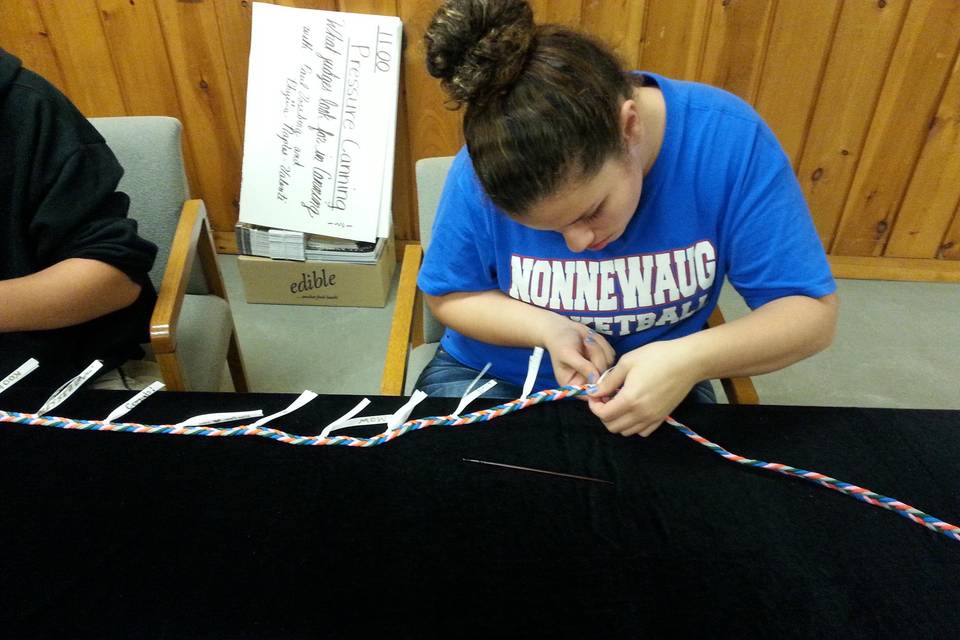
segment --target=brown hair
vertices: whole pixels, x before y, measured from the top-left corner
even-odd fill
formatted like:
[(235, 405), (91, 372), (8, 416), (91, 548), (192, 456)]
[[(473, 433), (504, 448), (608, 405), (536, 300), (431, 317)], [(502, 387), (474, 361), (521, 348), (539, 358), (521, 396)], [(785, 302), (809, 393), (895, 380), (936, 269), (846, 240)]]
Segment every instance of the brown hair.
[(534, 25), (531, 7), (523, 0), (446, 0), (434, 15), (425, 35), (428, 72), (439, 80), (457, 107), (466, 105), (463, 127), (468, 150), (482, 186), (495, 205), (517, 216), (570, 180), (591, 178), (611, 156), (625, 151), (619, 124), (620, 104), (632, 96), (632, 84), (615, 55), (599, 42), (579, 32), (555, 25)]

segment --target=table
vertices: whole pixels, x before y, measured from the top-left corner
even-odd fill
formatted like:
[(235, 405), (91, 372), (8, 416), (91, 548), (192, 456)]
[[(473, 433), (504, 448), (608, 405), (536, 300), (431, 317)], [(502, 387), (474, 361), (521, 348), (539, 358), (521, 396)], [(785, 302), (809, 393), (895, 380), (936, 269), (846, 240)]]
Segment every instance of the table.
[[(579, 400), (541, 405), (477, 426), (425, 428), (373, 449), (292, 446), (253, 437), (220, 438), (71, 431), (0, 423), (0, 625), (6, 637), (235, 638), (497, 636), (622, 638), (702, 636), (853, 637), (957, 637), (960, 632), (960, 544), (894, 515), (808, 483), (732, 464), (666, 425), (648, 439), (610, 435)], [(739, 454), (814, 470), (900, 499), (948, 522), (960, 524), (960, 411), (716, 405), (684, 408), (674, 416), (704, 436)], [(156, 425), (211, 411), (251, 409), (280, 410), (294, 399), (289, 395), (160, 393), (125, 418)], [(323, 396), (270, 426), (312, 435), (358, 402), (356, 397)], [(64, 417), (101, 419), (131, 393), (83, 390), (53, 413)], [(49, 391), (15, 387), (0, 396), (0, 409), (34, 412)], [(608, 479), (610, 485), (467, 463), (467, 457)], [(413, 417), (449, 413), (455, 400), (427, 399)], [(376, 398), (364, 414), (391, 413), (403, 402), (396, 398)], [(374, 435), (378, 429), (363, 427), (352, 434)]]

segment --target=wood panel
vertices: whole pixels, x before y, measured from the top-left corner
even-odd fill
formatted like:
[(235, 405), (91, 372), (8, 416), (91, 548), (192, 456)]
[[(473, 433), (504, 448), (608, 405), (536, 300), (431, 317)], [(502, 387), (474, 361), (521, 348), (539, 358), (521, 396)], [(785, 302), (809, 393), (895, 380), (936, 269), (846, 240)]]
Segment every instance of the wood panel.
[(240, 174), (242, 153), (241, 130), (233, 100), (233, 93), (222, 48), (216, 11), (212, 2), (157, 2), (156, 7), (172, 70), (185, 125), (189, 132), (199, 161), (198, 192), (209, 206), (211, 223), (218, 230), (230, 230), (238, 218)]
[[(776, 8), (755, 105), (756, 109), (776, 133), (786, 153), (795, 167), (799, 156), (817, 95), (841, 5), (833, 0), (807, 0), (803, 2), (780, 2)], [(775, 69), (775, 73), (766, 70)]]
[(866, 135), (906, 13), (906, 2), (888, 2), (884, 6), (871, 2), (856, 1), (844, 3), (829, 55), (813, 116), (808, 128), (805, 145), (798, 166), (798, 178), (811, 208), (818, 233), (825, 247), (831, 246), (862, 151)]
[[(808, 0), (530, 0), (536, 20), (580, 28), (610, 43), (628, 65), (683, 79), (695, 79), (726, 88), (752, 103), (775, 131), (793, 161), (823, 242), (836, 257), (851, 256), (854, 271), (884, 277), (899, 268), (912, 277), (928, 277), (938, 264), (960, 260), (960, 88), (957, 54), (960, 47), (960, 3), (952, 0)], [(65, 92), (88, 115), (166, 114), (183, 120), (186, 163), (194, 195), (205, 199), (219, 249), (233, 249), (232, 227), (237, 219), (252, 5), (248, 0), (94, 0), (87, 2), (24, 0), (4, 5), (0, 44)], [(274, 0), (278, 4), (306, 8), (397, 15), (405, 22), (394, 181), (394, 232), (401, 244), (418, 239), (413, 163), (420, 158), (454, 153), (462, 144), (461, 112), (448, 109), (439, 83), (425, 72), (422, 35), (440, 0)], [(861, 260), (874, 260), (886, 257), (867, 270)]]
[(613, 1), (583, 0), (581, 14), (581, 28), (599, 38), (614, 50), (626, 68), (636, 68), (640, 57), (641, 42), (644, 31), (643, 23), (646, 10), (646, 0), (619, 0)]
[(940, 0), (914, 0), (910, 5), (870, 128), (861, 158), (831, 251), (841, 255), (862, 256), (881, 255), (929, 128), (945, 82), (955, 59), (960, 35), (960, 2), (944, 2)]
[(960, 204), (958, 204), (952, 223), (944, 235), (940, 250), (938, 257), (951, 260), (960, 260)]
[(579, 28), (581, 23), (582, 7), (582, 0), (574, 0), (561, 1), (553, 0), (532, 0), (530, 4), (534, 14), (534, 20), (538, 23), (562, 24), (568, 27)]
[(696, 80), (700, 75), (700, 69), (706, 42), (711, 12), (714, 3), (710, 0), (691, 0), (683, 3), (672, 0), (648, 0), (643, 39), (638, 67), (670, 77), (686, 80)]
[(87, 116), (122, 115), (128, 113), (96, 4), (87, 2), (57, 2), (53, 0), (38, 0), (37, 4), (50, 37), (50, 41), (63, 74), (66, 91), (80, 110)]
[(752, 104), (759, 88), (766, 46), (772, 24), (774, 0), (723, 0), (711, 11), (708, 36), (700, 71), (699, 80), (731, 91)]
[(49, 34), (36, 4), (32, 1), (19, 3), (12, 7), (5, 7), (0, 22), (0, 46), (22, 59), (25, 66), (42, 76), (55, 86), (66, 93), (66, 86), (56, 56), (50, 43)]
[[(130, 2), (126, 0), (98, 0), (100, 19), (104, 33), (109, 43), (117, 79), (129, 115), (166, 115), (184, 121), (174, 80), (155, 7), (152, 2)], [(182, 139), (186, 170), (190, 184), (197, 190), (200, 183), (198, 172), (199, 159), (193, 146), (190, 130)], [(118, 112), (104, 115), (120, 115)]]
[(232, 101), (234, 107), (242, 142), (244, 130), (248, 64), (251, 38), (252, 16), (251, 2), (247, 0), (222, 0), (215, 4), (221, 46), (231, 89)]
[(892, 231), (884, 255), (911, 258), (934, 258), (942, 249), (943, 234), (941, 230), (948, 226), (960, 202), (960, 159), (960, 58), (958, 58), (936, 113), (930, 124), (919, 160)]

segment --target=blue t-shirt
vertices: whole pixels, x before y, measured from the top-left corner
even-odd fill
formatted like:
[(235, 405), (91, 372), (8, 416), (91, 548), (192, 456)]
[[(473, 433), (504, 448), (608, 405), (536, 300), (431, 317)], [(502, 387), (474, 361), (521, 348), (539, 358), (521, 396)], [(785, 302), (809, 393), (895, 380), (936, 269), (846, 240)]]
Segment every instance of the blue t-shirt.
[[(599, 251), (571, 252), (559, 232), (532, 229), (519, 224), (495, 206), (484, 193), (465, 148), (458, 153), (449, 172), (438, 208), (432, 236), (418, 279), (419, 288), (431, 295), (498, 289), (515, 299), (565, 315), (603, 334), (619, 356), (653, 341), (679, 338), (703, 329), (716, 303), (725, 276), (753, 309), (785, 295), (823, 297), (836, 289), (826, 257), (792, 167), (771, 130), (748, 104), (722, 89), (645, 73), (661, 89), (666, 105), (666, 129), (659, 154), (645, 179), (638, 207), (622, 236)], [(480, 370), (489, 361), (492, 376), (520, 385), (525, 378), (530, 349), (494, 346), (468, 337), (448, 328), (441, 341), (443, 348), (464, 365)], [(544, 358), (535, 389), (554, 387), (557, 383), (548, 358)]]

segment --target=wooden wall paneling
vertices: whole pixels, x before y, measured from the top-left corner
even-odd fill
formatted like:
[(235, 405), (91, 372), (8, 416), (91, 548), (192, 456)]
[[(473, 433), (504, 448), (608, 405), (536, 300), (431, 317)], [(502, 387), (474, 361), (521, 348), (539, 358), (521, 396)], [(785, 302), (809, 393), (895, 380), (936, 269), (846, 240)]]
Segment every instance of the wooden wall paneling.
[(219, 26), (213, 3), (203, 0), (188, 3), (160, 1), (156, 3), (184, 118), (185, 131), (198, 155), (198, 196), (205, 200), (212, 225), (216, 231), (231, 232), (238, 217), (238, 207), (242, 150), (240, 128), (237, 118), (225, 59), (220, 44)]
[(699, 80), (723, 88), (736, 94), (748, 102), (754, 103), (760, 80), (764, 56), (771, 26), (775, 0), (714, 0), (719, 4), (711, 11), (709, 28)]
[[(416, 161), (423, 158), (450, 155), (456, 153), (463, 143), (461, 122), (462, 110), (452, 110), (447, 107), (447, 96), (437, 80), (426, 72), (423, 34), (439, 4), (439, 0), (398, 0), (398, 14), (404, 25), (403, 66), (401, 73), (403, 80), (403, 102), (405, 107), (407, 142), (411, 175), (409, 200), (411, 204), (407, 220), (401, 221), (394, 219), (399, 229), (403, 225), (408, 230), (419, 230), (418, 213), (415, 204), (414, 173)], [(403, 126), (398, 119), (398, 127)]]
[(530, 4), (533, 10), (535, 23), (540, 24), (561, 24), (572, 28), (579, 29), (581, 24), (581, 16), (582, 0), (531, 0)]
[(760, 114), (774, 131), (795, 169), (808, 127), (833, 37), (841, 5), (833, 0), (807, 0), (803, 2), (781, 2), (777, 4), (755, 106)]
[(960, 32), (960, 2), (943, 2), (939, 0), (914, 0), (910, 5), (867, 136), (863, 151), (831, 250), (835, 255), (880, 256), (884, 247), (941, 96), (943, 87), (954, 63)]
[[(148, 1), (134, 2), (127, 0), (98, 0), (100, 19), (110, 50), (119, 83), (129, 115), (162, 115), (174, 117), (183, 122), (183, 117), (163, 36), (154, 4)], [(183, 152), (187, 176), (193, 192), (197, 192), (199, 187), (197, 165), (199, 160), (188, 137), (185, 133), (182, 137)]]
[(581, 12), (581, 25), (583, 30), (597, 37), (613, 49), (620, 58), (627, 69), (638, 68), (641, 42), (644, 31), (644, 19), (647, 4), (646, 0), (583, 0)]
[(87, 2), (56, 2), (52, 0), (36, 0), (64, 78), (66, 93), (82, 113), (88, 117), (125, 115), (127, 110), (101, 22), (96, 4)]
[(825, 247), (830, 248), (858, 164), (866, 135), (906, 13), (906, 2), (888, 2), (883, 8), (876, 3), (859, 1), (843, 3), (841, 12), (802, 153), (797, 164), (797, 175), (811, 209), (818, 233)]
[(333, 11), (337, 10), (337, 0), (273, 0), (273, 3), (279, 5), (301, 8), (327, 10)]
[(337, 10), (346, 12), (390, 16), (397, 16), (397, 0), (337, 0)]
[(958, 204), (953, 220), (943, 237), (938, 257), (949, 260), (960, 261), (960, 204)]
[(638, 67), (673, 78), (685, 80), (696, 80), (699, 76), (713, 4), (712, 0), (694, 0), (683, 2), (672, 0), (648, 0), (646, 17)]
[(956, 260), (846, 256), (829, 255), (828, 259), (835, 278), (855, 279), (960, 283), (960, 261)]
[(40, 75), (66, 94), (66, 87), (57, 58), (51, 45), (48, 33), (39, 10), (33, 0), (5, 5), (0, 23), (0, 46), (20, 59), (25, 67)]
[(215, 5), (221, 41), (220, 42), (226, 64), (226, 68), (232, 94), (232, 101), (236, 111), (242, 144), (244, 131), (247, 81), (252, 22), (252, 0), (216, 0)]
[[(398, 94), (397, 115), (397, 126), (395, 136), (395, 148), (393, 188), (393, 209), (394, 237), (402, 241), (419, 240), (420, 236), (416, 204), (415, 171), (411, 153), (411, 135), (407, 125), (409, 117), (404, 90), (405, 72), (401, 67), (400, 78), (400, 90)], [(398, 259), (402, 258), (403, 252), (397, 250)]]
[(448, 108), (448, 96), (442, 89), (438, 80), (430, 76), (426, 71), (423, 34), (440, 2), (436, 0), (398, 0), (399, 15), (404, 24), (404, 59), (403, 68), (412, 161), (427, 157), (453, 155), (463, 144), (461, 124), (462, 111)]
[(923, 148), (883, 255), (897, 257), (933, 258), (940, 254), (944, 233), (954, 216), (960, 201), (960, 58), (956, 59), (951, 76), (925, 139)]

